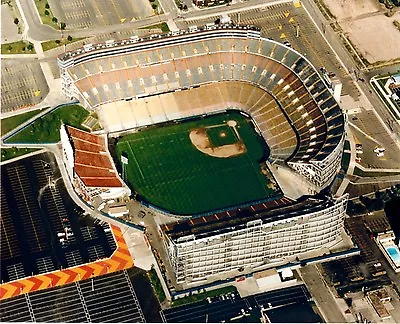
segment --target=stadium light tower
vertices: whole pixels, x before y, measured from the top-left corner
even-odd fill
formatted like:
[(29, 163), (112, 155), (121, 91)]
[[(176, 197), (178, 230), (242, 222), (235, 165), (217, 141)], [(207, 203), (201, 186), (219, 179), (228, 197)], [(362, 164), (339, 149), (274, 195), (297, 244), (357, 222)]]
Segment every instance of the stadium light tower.
[(122, 177), (125, 182), (125, 165), (129, 164), (128, 163), (128, 158), (124, 152), (123, 152), (121, 156), (122, 170)]

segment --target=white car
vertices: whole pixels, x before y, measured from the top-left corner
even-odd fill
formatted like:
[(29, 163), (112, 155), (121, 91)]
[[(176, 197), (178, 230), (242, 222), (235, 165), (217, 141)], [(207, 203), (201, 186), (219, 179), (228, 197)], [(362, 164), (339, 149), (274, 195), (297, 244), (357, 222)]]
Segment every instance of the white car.
[(377, 157), (381, 157), (384, 156), (384, 152), (380, 152), (376, 153)]
[(378, 153), (382, 153), (386, 150), (385, 149), (381, 147), (378, 147), (374, 149), (374, 152), (378, 154)]

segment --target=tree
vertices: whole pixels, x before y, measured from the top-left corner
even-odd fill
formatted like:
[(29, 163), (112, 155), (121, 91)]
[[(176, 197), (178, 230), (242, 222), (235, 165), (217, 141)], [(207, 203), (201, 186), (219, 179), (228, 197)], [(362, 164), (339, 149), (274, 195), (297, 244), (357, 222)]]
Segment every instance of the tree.
[(12, 50), (12, 46), (10, 45), (7, 47), (8, 51), (11, 51)]
[(58, 19), (55, 17), (53, 17), (52, 20), (55, 24), (56, 23), (58, 22)]
[(19, 19), (17, 18), (14, 19), (14, 24), (18, 25), (19, 23)]
[(44, 13), (47, 17), (50, 13), (47, 9), (44, 11)]
[(184, 11), (188, 10), (188, 8), (186, 4), (184, 4), (183, 9)]
[(34, 47), (33, 44), (29, 43), (31, 44), (28, 44), (27, 48), (29, 51), (33, 50)]
[(67, 39), (70, 43), (73, 39), (72, 36), (68, 35)]
[(55, 44), (60, 44), (61, 42), (61, 41), (57, 39), (55, 42), (57, 43)]
[(152, 6), (152, 7), (154, 10), (157, 9), (157, 4), (153, 3)]
[(60, 22), (60, 26), (61, 30), (64, 30), (66, 27), (66, 23), (64, 22)]
[(47, 9), (51, 8), (50, 7), (50, 6), (47, 2), (45, 5), (46, 10)]

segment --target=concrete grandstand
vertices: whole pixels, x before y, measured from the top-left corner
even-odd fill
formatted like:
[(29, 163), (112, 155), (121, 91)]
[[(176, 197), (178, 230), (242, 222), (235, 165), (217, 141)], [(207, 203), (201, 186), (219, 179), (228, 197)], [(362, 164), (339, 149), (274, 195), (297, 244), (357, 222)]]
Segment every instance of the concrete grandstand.
[(67, 172), (77, 191), (86, 202), (92, 203), (93, 198), (99, 195), (103, 199), (108, 199), (130, 195), (130, 190), (118, 176), (111, 158), (107, 152), (107, 147), (105, 137), (88, 133), (70, 126), (63, 125), (60, 130), (61, 139), (63, 151), (63, 159)]
[[(114, 104), (111, 109), (107, 104), (115, 102), (130, 115), (130, 128), (210, 112), (216, 109), (231, 108), (243, 109), (253, 117), (267, 142), (271, 144), (271, 159), (284, 162), (321, 188), (332, 181), (339, 167), (344, 139), (344, 115), (316, 70), (303, 56), (292, 49), (268, 39), (261, 38), (257, 27), (223, 26), (209, 26), (199, 29), (162, 36), (158, 35), (139, 40), (135, 38), (128, 40), (95, 45), (87, 44), (84, 48), (63, 54), (58, 59), (62, 80), (62, 90), (66, 96), (79, 99), (85, 106), (92, 109), (101, 106), (100, 111), (114, 110)], [(219, 102), (212, 102), (212, 96), (198, 94), (202, 101), (189, 103), (177, 91), (208, 84), (217, 81), (223, 81), (219, 87)], [(177, 101), (176, 105), (151, 103), (157, 100), (157, 95), (169, 93), (170, 101)], [(122, 122), (114, 121), (108, 131), (115, 131), (125, 128)], [(246, 82), (249, 86), (242, 88), (238, 82)], [(201, 88), (192, 92), (205, 92)], [(226, 107), (217, 106), (222, 101)], [(210, 102), (202, 102), (207, 97)]]
[[(240, 110), (250, 116), (271, 150), (268, 163), (291, 168), (297, 176), (307, 180), (319, 192), (331, 184), (340, 167), (344, 141), (345, 116), (317, 71), (305, 57), (291, 48), (269, 39), (262, 38), (258, 27), (210, 24), (203, 27), (192, 27), (187, 31), (179, 31), (140, 39), (136, 37), (118, 42), (110, 41), (97, 45), (88, 44), (78, 50), (62, 54), (58, 58), (62, 81), (62, 91), (68, 97), (78, 99), (87, 109), (97, 109), (106, 131), (110, 133), (127, 133), (134, 129), (163, 122), (234, 109)], [(160, 230), (178, 283), (198, 283), (211, 276), (223, 273), (237, 275), (288, 262), (287, 258), (323, 248), (325, 254), (342, 239), (344, 218), (347, 202), (347, 195), (336, 199), (321, 194), (316, 197), (282, 197), (265, 206), (254, 205), (245, 210), (232, 210), (163, 226)], [(216, 256), (209, 258), (210, 253)]]

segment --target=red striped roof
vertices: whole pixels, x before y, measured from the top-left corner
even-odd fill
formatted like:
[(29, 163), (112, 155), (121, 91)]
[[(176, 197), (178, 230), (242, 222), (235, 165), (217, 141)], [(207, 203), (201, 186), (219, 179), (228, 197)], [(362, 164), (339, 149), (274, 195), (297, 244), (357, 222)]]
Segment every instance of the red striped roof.
[(121, 187), (123, 186), (114, 169), (110, 155), (107, 153), (105, 140), (103, 136), (91, 134), (87, 132), (69, 126), (65, 127), (73, 143), (75, 157), (74, 168), (75, 172), (87, 187)]

